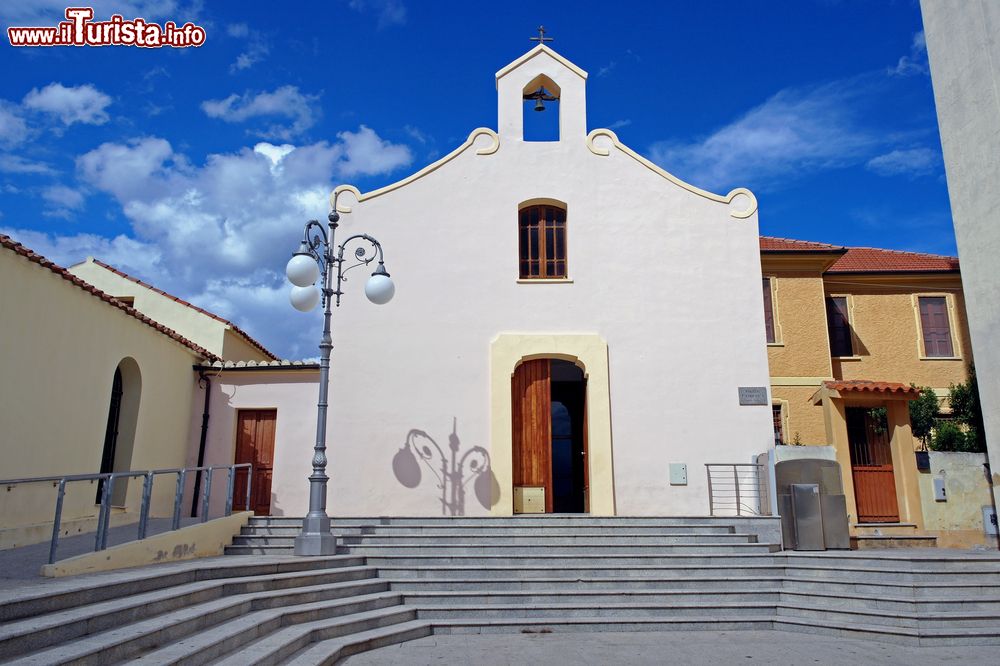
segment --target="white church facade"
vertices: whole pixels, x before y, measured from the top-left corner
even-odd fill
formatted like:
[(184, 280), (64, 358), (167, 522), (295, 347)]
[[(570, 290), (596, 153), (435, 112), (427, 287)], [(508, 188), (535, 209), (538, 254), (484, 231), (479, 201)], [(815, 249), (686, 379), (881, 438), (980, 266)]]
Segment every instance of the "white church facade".
[[(334, 312), (328, 440), (330, 515), (507, 515), (522, 509), (614, 515), (706, 515), (709, 509), (705, 464), (746, 463), (773, 445), (755, 197), (744, 188), (719, 196), (683, 182), (625, 147), (609, 129), (586, 130), (586, 72), (542, 44), (497, 72), (498, 131), (479, 127), (457, 150), (403, 180), (370, 193), (341, 185), (331, 197), (341, 215), (341, 234), (368, 233), (380, 240), (398, 291), (390, 305), (368, 308), (361, 303), (360, 285), (347, 284), (344, 307)], [(278, 438), (270, 494), (285, 516), (305, 514), (312, 437)], [(551, 113), (558, 113), (558, 141), (529, 141), (524, 138), (524, 115), (532, 113), (532, 98), (546, 93)], [(740, 387), (757, 391), (759, 404), (741, 404)], [(302, 416), (278, 413), (277, 422)]]

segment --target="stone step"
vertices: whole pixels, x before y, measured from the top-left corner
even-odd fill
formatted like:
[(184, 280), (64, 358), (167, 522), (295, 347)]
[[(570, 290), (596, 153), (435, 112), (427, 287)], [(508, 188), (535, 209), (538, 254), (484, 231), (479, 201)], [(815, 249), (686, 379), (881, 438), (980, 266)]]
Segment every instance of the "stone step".
[(326, 598), (366, 592), (388, 590), (388, 583), (375, 577), (376, 569), (361, 567), (338, 567), (311, 571), (202, 581), (124, 596), (119, 598), (29, 617), (0, 625), (0, 654), (10, 656), (21, 654), (166, 613), (228, 596), (264, 592), (270, 592), (279, 598), (303, 594)]
[(61, 587), (56, 590), (46, 587), (29, 587), (0, 599), (0, 623), (119, 598), (126, 595), (142, 593), (195, 582), (230, 578), (275, 575), (286, 573), (315, 571), (345, 567), (356, 567), (364, 564), (364, 557), (340, 555), (338, 556), (290, 558), (240, 558), (226, 557), (164, 565), (111, 574), (97, 574), (78, 585)]
[(693, 562), (666, 564), (648, 563), (644, 564), (620, 563), (610, 567), (602, 564), (581, 564), (580, 560), (557, 567), (545, 562), (537, 563), (511, 563), (509, 558), (496, 558), (489, 562), (476, 563), (483, 558), (468, 558), (460, 564), (439, 563), (433, 560), (425, 560), (417, 564), (386, 561), (378, 564), (379, 576), (393, 580), (452, 579), (467, 579), (473, 576), (482, 580), (517, 578), (523, 580), (554, 578), (569, 580), (592, 578), (600, 579), (628, 578), (632, 579), (669, 578), (680, 580), (691, 578), (719, 576), (733, 577), (782, 576), (784, 568), (777, 565), (747, 565), (735, 567), (729, 564), (699, 565), (700, 558), (693, 558)]
[(894, 568), (926, 573), (932, 578), (941, 572), (964, 571), (1000, 572), (1000, 557), (992, 554), (974, 554), (965, 552), (951, 553), (943, 553), (939, 551), (925, 551), (907, 552), (894, 550), (883, 552), (870, 551), (845, 554), (841, 551), (830, 551), (823, 553), (800, 553), (784, 551), (780, 556), (789, 566), (803, 565), (830, 566), (852, 569)]
[[(414, 619), (415, 610), (400, 605), (398, 595), (383, 593), (356, 597), (339, 603), (313, 603), (249, 613), (212, 627), (210, 631), (204, 631), (167, 644), (136, 659), (135, 663), (155, 665), (172, 664), (197, 665), (224, 658), (254, 641), (265, 640), (282, 633), (284, 626), (301, 627), (320, 622), (331, 628), (331, 635), (342, 636)], [(297, 648), (291, 648), (284, 651), (289, 654)], [(259, 663), (258, 657), (254, 657), (254, 663)]]
[(474, 566), (491, 567), (500, 563), (518, 568), (562, 568), (583, 566), (593, 569), (637, 567), (641, 568), (699, 564), (712, 561), (719, 554), (707, 555), (696, 552), (668, 554), (594, 554), (590, 552), (572, 553), (544, 553), (523, 556), (513, 554), (505, 555), (487, 552), (446, 555), (367, 554), (367, 560), (369, 564), (378, 568), (389, 567), (419, 567), (431, 565), (448, 566)]
[[(282, 627), (258, 639), (247, 642), (225, 657), (215, 662), (215, 666), (244, 666), (250, 662), (256, 666), (282, 663), (300, 651), (307, 650), (315, 642), (357, 643), (359, 648), (363, 648), (367, 640), (374, 636), (393, 637), (399, 642), (430, 635), (430, 625), (416, 619), (416, 608), (397, 606), (373, 613), (330, 619), (319, 619)], [(333, 663), (325, 659), (335, 659), (340, 657), (334, 656), (306, 663)]]
[(852, 549), (861, 550), (896, 548), (900, 549), (931, 548), (937, 546), (937, 537), (932, 535), (859, 535), (850, 537), (850, 541)]
[(131, 658), (138, 654), (161, 645), (178, 643), (189, 637), (212, 629), (208, 634), (214, 634), (216, 625), (257, 613), (256, 617), (278, 618), (278, 622), (304, 614), (329, 616), (348, 614), (398, 604), (400, 597), (396, 594), (384, 591), (360, 596), (339, 597), (361, 589), (346, 591), (343, 587), (357, 585), (350, 583), (302, 589), (302, 595), (291, 595), (285, 590), (227, 597), (189, 606), (153, 617), (84, 636), (22, 656), (11, 663), (29, 664), (48, 663), (102, 664)]
[(792, 592), (837, 592), (867, 596), (909, 597), (915, 600), (950, 600), (967, 598), (1000, 599), (1000, 584), (988, 585), (979, 585), (971, 584), (955, 585), (937, 584), (930, 586), (923, 582), (892, 582), (884, 580), (857, 582), (817, 579), (802, 577), (787, 576), (782, 579), (782, 590)]
[(616, 577), (612, 570), (607, 576), (590, 578), (550, 577), (527, 578), (523, 577), (494, 578), (380, 578), (389, 583), (390, 589), (405, 594), (429, 591), (454, 592), (507, 592), (512, 591), (539, 592), (570, 589), (582, 592), (606, 590), (645, 591), (699, 591), (710, 591), (724, 590), (742, 592), (774, 592), (781, 589), (782, 577), (739, 578), (735, 577), (704, 577), (680, 578), (658, 577)]
[[(559, 603), (549, 602), (530, 605), (530, 614), (537, 618), (555, 617), (562, 618), (584, 617), (591, 618), (613, 618), (619, 620), (635, 617), (655, 618), (660, 617), (699, 617), (704, 618), (720, 615), (732, 618), (744, 616), (763, 616), (774, 613), (775, 603), (761, 602), (715, 603), (710, 601), (681, 603), (666, 605), (650, 603), (604, 603), (600, 605), (584, 603)], [(523, 616), (528, 608), (518, 604), (471, 604), (460, 604), (409, 606), (416, 609), (418, 618), (424, 619), (451, 618), (505, 619)]]
[(454, 556), (483, 556), (529, 558), (537, 555), (555, 558), (571, 558), (586, 554), (593, 556), (626, 558), (624, 557), (667, 556), (671, 554), (703, 554), (707, 555), (724, 554), (767, 554), (772, 552), (770, 544), (724, 543), (720, 544), (710, 543), (642, 544), (625, 544), (561, 543), (557, 545), (531, 544), (504, 545), (484, 545), (475, 543), (457, 544), (426, 544), (404, 543), (385, 545), (362, 544), (346, 546), (351, 554), (376, 557), (387, 555), (400, 557), (413, 556), (434, 556), (444, 558)]
[[(625, 534), (604, 536), (488, 535), (468, 534), (446, 535), (342, 535), (338, 537), (340, 543), (347, 546), (364, 545), (409, 545), (432, 546), (467, 545), (487, 546), (492, 545), (507, 546), (522, 545), (543, 546), (616, 545), (625, 546), (636, 545), (640, 546), (694, 544), (718, 545), (729, 544), (748, 544), (756, 542), (757, 535), (731, 534), (705, 535), (679, 534), (675, 535), (644, 535)], [(294, 545), (295, 535), (253, 534), (235, 535), (232, 545)]]
[(405, 604), (422, 607), (459, 605), (468, 607), (489, 606), (505, 606), (519, 608), (534, 608), (547, 604), (566, 604), (611, 607), (618, 603), (630, 608), (634, 606), (664, 606), (673, 607), (679, 604), (694, 604), (698, 603), (727, 604), (753, 603), (775, 605), (780, 599), (780, 593), (774, 590), (721, 590), (697, 589), (682, 591), (627, 589), (613, 589), (580, 591), (564, 584), (563, 589), (550, 588), (546, 590), (512, 591), (483, 590), (477, 591), (438, 591), (406, 592), (392, 590), (402, 595)]
[[(318, 664), (333, 664), (351, 655), (428, 636), (433, 633), (433, 625), (424, 620), (413, 620), (354, 634), (349, 636), (323, 640), (310, 644), (285, 662), (288, 666), (314, 666)], [(219, 663), (228, 666), (243, 666), (248, 662), (235, 660)], [(280, 662), (267, 660), (265, 664)], [(240, 657), (245, 660), (249, 655)]]
[[(364, 534), (389, 536), (404, 535), (443, 537), (472, 533), (488, 536), (534, 535), (553, 536), (611, 536), (623, 533), (642, 535), (650, 534), (655, 535), (689, 534), (706, 535), (726, 535), (736, 533), (734, 526), (721, 524), (699, 525), (640, 525), (624, 524), (612, 526), (504, 526), (478, 525), (456, 526), (432, 524), (428, 525), (355, 525), (351, 526), (333, 525), (332, 530), (335, 535), (355, 535)], [(301, 526), (251, 524), (241, 528), (241, 535), (297, 536), (301, 530)]]
[(966, 629), (991, 629), (995, 632), (1000, 621), (1000, 615), (989, 612), (939, 612), (926, 616), (913, 612), (887, 610), (883, 611), (871, 609), (824, 605), (820, 606), (782, 603), (777, 606), (777, 615), (782, 616), (791, 616), (801, 620), (811, 619), (818, 622), (838, 621), (853, 625), (871, 625), (914, 628), (923, 627), (937, 629), (955, 628)]
[(756, 535), (731, 533), (706, 535), (698, 534), (636, 534), (623, 531), (612, 535), (547, 535), (525, 534), (493, 535), (475, 533), (469, 534), (372, 535), (342, 535), (339, 541), (345, 545), (396, 545), (403, 543), (442, 545), (465, 544), (510, 546), (515, 545), (545, 545), (550, 546), (573, 545), (635, 545), (718, 544), (734, 543), (741, 544), (756, 543)]
[[(333, 527), (350, 526), (383, 526), (445, 525), (451, 528), (466, 526), (515, 527), (519, 528), (538, 526), (556, 527), (561, 526), (631, 526), (724, 525), (733, 526), (756, 525), (764, 527), (780, 525), (780, 519), (771, 517), (737, 516), (718, 517), (704, 516), (667, 517), (657, 516), (591, 516), (587, 514), (524, 514), (517, 516), (454, 517), (450, 516), (385, 517), (331, 517)], [(302, 517), (286, 517), (254, 516), (249, 519), (249, 525), (263, 525), (302, 526)]]
[[(714, 549), (733, 545), (745, 551), (747, 546), (759, 546), (755, 550), (771, 552), (769, 544), (757, 544), (755, 535), (728, 534), (724, 535), (678, 535), (656, 536), (650, 535), (632, 536), (628, 535), (599, 537), (545, 536), (493, 536), (462, 535), (445, 537), (436, 537), (345, 535), (339, 536), (339, 543), (350, 548), (352, 553), (361, 548), (382, 546), (393, 549), (408, 548), (445, 549), (464, 548), (530, 548), (535, 549), (544, 547), (563, 548), (646, 548), (661, 547), (665, 548), (703, 546)], [(294, 546), (295, 536), (253, 535), (235, 535), (232, 546)]]

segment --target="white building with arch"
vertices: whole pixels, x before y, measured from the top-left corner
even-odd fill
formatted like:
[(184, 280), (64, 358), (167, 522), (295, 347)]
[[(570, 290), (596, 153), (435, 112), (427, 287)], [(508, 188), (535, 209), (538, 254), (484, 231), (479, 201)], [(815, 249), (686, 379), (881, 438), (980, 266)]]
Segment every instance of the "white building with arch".
[[(498, 131), (479, 127), (453, 152), (404, 180), (368, 193), (346, 185), (334, 191), (343, 235), (362, 232), (378, 237), (386, 251), (386, 265), (398, 285), (395, 300), (383, 307), (365, 307), (360, 285), (347, 284), (344, 309), (335, 312), (329, 435), (330, 515), (511, 514), (515, 509), (515, 487), (543, 487), (548, 512), (569, 492), (576, 506), (598, 515), (707, 515), (706, 463), (746, 463), (773, 445), (760, 273), (756, 198), (744, 188), (719, 196), (683, 182), (623, 145), (610, 129), (586, 129), (586, 72), (542, 44), (497, 72)], [(304, 515), (312, 440), (278, 442), (272, 491), (288, 515)], [(525, 141), (524, 115), (531, 114), (538, 86), (557, 99), (546, 113), (558, 112), (558, 141)], [(583, 395), (574, 401), (569, 451), (557, 451), (553, 433), (567, 431), (566, 406), (555, 393), (572, 384), (570, 365), (552, 361), (568, 361), (582, 372)], [(480, 481), (476, 470), (447, 467), (474, 446), (488, 451), (489, 483)], [(438, 486), (477, 483), (457, 508)], [(740, 405), (740, 387), (759, 387), (763, 405)], [(686, 464), (686, 481), (670, 480), (670, 465)], [(415, 429), (435, 441), (416, 446), (407, 435)], [(422, 480), (400, 470), (422, 469)], [(419, 462), (423, 446), (432, 460)]]

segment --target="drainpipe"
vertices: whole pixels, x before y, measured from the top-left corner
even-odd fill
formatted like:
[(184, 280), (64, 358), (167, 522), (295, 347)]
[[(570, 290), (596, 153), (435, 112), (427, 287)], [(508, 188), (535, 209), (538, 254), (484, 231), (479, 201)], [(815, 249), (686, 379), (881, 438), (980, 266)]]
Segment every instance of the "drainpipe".
[[(210, 414), (210, 396), (211, 382), (209, 378), (202, 369), (199, 369), (199, 377), (198, 382), (199, 386), (203, 386), (205, 395), (200, 436), (198, 456), (196, 466), (201, 468), (204, 464), (205, 453), (207, 438), (208, 426)], [(191, 512), (191, 517), (197, 517), (201, 479), (201, 470), (195, 473), (194, 489)]]

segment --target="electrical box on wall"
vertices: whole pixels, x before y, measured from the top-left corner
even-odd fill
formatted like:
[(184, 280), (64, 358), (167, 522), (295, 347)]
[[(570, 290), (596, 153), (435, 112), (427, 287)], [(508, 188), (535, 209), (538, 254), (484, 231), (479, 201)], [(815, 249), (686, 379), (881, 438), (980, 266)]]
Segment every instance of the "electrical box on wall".
[(669, 481), (670, 485), (688, 485), (687, 466), (683, 463), (671, 463), (669, 466)]
[(943, 502), (947, 501), (945, 482), (945, 478), (933, 478), (934, 497), (936, 502)]
[(545, 513), (545, 487), (539, 487), (519, 486), (514, 488), (513, 509), (515, 514), (526, 513)]

